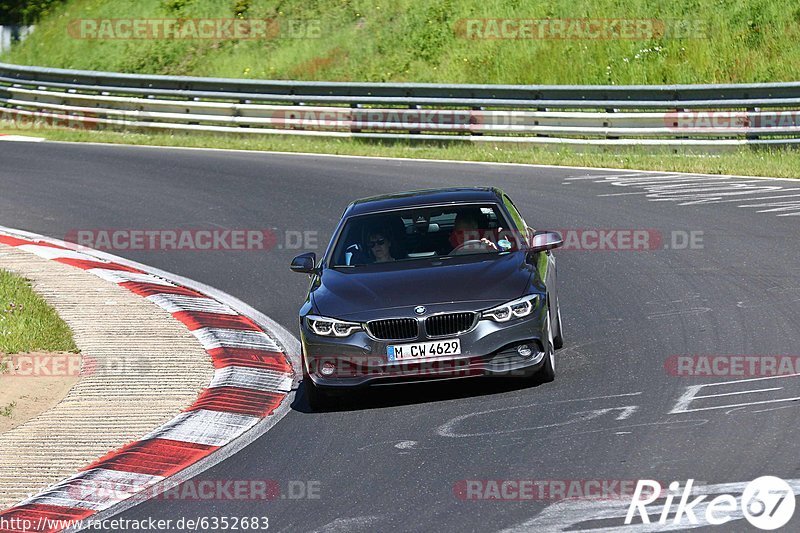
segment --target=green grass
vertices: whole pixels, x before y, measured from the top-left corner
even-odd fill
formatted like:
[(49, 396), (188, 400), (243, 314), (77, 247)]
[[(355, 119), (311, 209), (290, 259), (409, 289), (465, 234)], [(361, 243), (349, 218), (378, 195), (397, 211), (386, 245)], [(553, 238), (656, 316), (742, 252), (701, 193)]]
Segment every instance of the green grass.
[(800, 178), (800, 150), (752, 150), (748, 149), (712, 156), (676, 154), (654, 154), (634, 149), (603, 153), (577, 153), (568, 150), (550, 151), (541, 148), (503, 145), (493, 146), (474, 145), (466, 143), (434, 143), (374, 142), (350, 139), (334, 139), (226, 134), (180, 133), (172, 134), (164, 132), (155, 133), (73, 130), (42, 126), (34, 130), (4, 129), (0, 121), (0, 133), (31, 135), (57, 141), (95, 142), (142, 145), (195, 147), (271, 151), (321, 153), (406, 158), (437, 159), (510, 163), (518, 163), (656, 170), (716, 174), (729, 174)]
[[(145, 73), (275, 79), (535, 84), (650, 84), (789, 81), (800, 79), (800, 5), (776, 0), (691, 0), (665, 3), (659, 0), (515, 0), (316, 0), (69, 0), (40, 21), (33, 35), (5, 55), (4, 61), (45, 66)], [(281, 38), (262, 40), (90, 40), (73, 38), (68, 31), (69, 22), (82, 18), (107, 19), (199, 18), (225, 18), (238, 16), (250, 18), (273, 18), (285, 26), (290, 21), (302, 21), (299, 27), (307, 29), (318, 23), (320, 38)], [(467, 39), (457, 33), (458, 21), (473, 18), (601, 18), (648, 19), (701, 21), (706, 37), (596, 40)]]
[[(777, 0), (690, 0), (670, 3), (651, 0), (513, 0), (448, 0), (424, 2), (413, 0), (67, 0), (40, 21), (32, 35), (3, 56), (2, 60), (23, 64), (142, 73), (272, 79), (513, 84), (647, 84), (791, 81), (800, 79), (800, 7)], [(224, 134), (121, 133), (110, 131), (71, 131), (45, 127), (34, 132), (9, 129), (4, 132), (44, 136), (56, 140), (225, 148), (500, 162), (510, 162), (789, 177), (800, 177), (800, 155), (790, 150), (742, 151), (715, 156), (655, 155), (636, 149), (580, 155), (568, 149), (553, 151), (521, 146), (477, 146), (465, 143), (432, 144)], [(700, 21), (707, 30), (707, 38), (631, 40), (541, 40), (467, 39), (458, 34), (459, 20), (480, 18), (547, 19), (613, 18)], [(73, 38), (68, 27), (79, 19), (237, 18), (275, 18), (284, 28), (289, 21), (299, 21), (302, 29), (319, 22), (320, 38), (282, 38), (263, 40), (90, 40)]]
[(13, 411), (16, 406), (16, 402), (12, 402), (2, 407), (0, 407), (0, 416), (6, 417), (10, 417), (12, 415)]
[(0, 353), (10, 354), (22, 352), (41, 351), (51, 352), (60, 351), (78, 352), (78, 348), (75, 344), (70, 329), (57, 314), (42, 298), (35, 294), (27, 280), (0, 269)]

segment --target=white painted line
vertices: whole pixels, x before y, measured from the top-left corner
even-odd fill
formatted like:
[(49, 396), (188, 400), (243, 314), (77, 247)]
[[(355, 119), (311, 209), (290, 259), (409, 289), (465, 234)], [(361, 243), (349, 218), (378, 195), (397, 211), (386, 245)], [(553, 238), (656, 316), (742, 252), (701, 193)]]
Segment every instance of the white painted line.
[(704, 184), (698, 184), (694, 186), (683, 186), (679, 188), (673, 188), (670, 190), (666, 187), (647, 187), (646, 193), (653, 197), (663, 197), (668, 198), (676, 196), (685, 196), (691, 198), (703, 198), (711, 196), (724, 196), (726, 192), (732, 191), (732, 194), (751, 194), (761, 192), (778, 191), (783, 190), (779, 187), (743, 185), (735, 184), (720, 184), (721, 186), (712, 187)]
[(734, 384), (751, 382), (767, 380), (778, 379), (785, 379), (800, 376), (800, 373), (789, 374), (763, 377), (742, 379), (723, 382), (705, 384), (700, 386), (705, 387), (722, 386)]
[(702, 177), (694, 175), (673, 175), (671, 176), (654, 176), (632, 177), (631, 178), (623, 177), (601, 180), (595, 183), (609, 183), (615, 186), (626, 187), (660, 186), (666, 184), (697, 183), (715, 183), (728, 180), (730, 178), (716, 177)]
[(699, 199), (710, 197), (760, 193), (761, 192), (778, 191), (782, 191), (781, 187), (757, 186), (733, 184), (724, 184), (720, 187), (690, 187), (676, 188), (672, 190), (666, 190), (666, 188), (648, 188), (648, 197), (659, 198), (659, 197), (671, 200), (678, 196), (682, 196)]
[(729, 409), (739, 407), (744, 407), (754, 405), (777, 403), (795, 401), (800, 400), (800, 397), (793, 397), (789, 398), (748, 402), (718, 406), (688, 409), (681, 411), (672, 410), (669, 414), (689, 413), (703, 411), (723, 409)]
[(251, 389), (269, 392), (275, 391), (282, 392), (287, 392), (291, 390), (292, 384), (292, 377), (288, 374), (267, 369), (260, 369), (247, 367), (231, 366), (217, 369), (211, 382), (208, 388), (225, 387), (227, 386)]
[(139, 440), (145, 440), (158, 438), (216, 446), (224, 446), (258, 423), (261, 418), (241, 414), (200, 409), (183, 413), (179, 415), (171, 421)]
[[(758, 195), (755, 199), (768, 201), (776, 198), (793, 197), (784, 193), (798, 191), (798, 187), (784, 187), (780, 185), (764, 185), (762, 179), (757, 177), (744, 177), (736, 179), (728, 176), (686, 175), (665, 175), (637, 176), (611, 175), (594, 182), (619, 187), (634, 187), (635, 191), (597, 194), (598, 197), (608, 197), (644, 195), (647, 200), (657, 202), (676, 202), (680, 206), (685, 206), (729, 202), (743, 203), (749, 201), (745, 196)], [(800, 202), (779, 202), (761, 206), (769, 208), (758, 211), (760, 213), (773, 213), (777, 216), (800, 216)], [(574, 179), (586, 179), (586, 177)]]
[(125, 271), (99, 268), (91, 268), (86, 271), (101, 278), (114, 283), (132, 282), (143, 283), (148, 283), (166, 286), (174, 286), (174, 284), (151, 274), (130, 272)]
[(41, 142), (46, 140), (45, 138), (17, 135), (0, 135), (0, 141), (19, 142)]
[(715, 383), (687, 386), (686, 390), (676, 402), (672, 409), (668, 414), (677, 414), (722, 409), (729, 409), (754, 405), (792, 401), (800, 399), (800, 397), (785, 398), (769, 400), (765, 400), (717, 406), (689, 409), (690, 405), (695, 399), (699, 399), (720, 396), (730, 396), (740, 394), (747, 394), (751, 392), (756, 392), (782, 390), (784, 387), (756, 390), (751, 389), (743, 391), (713, 395), (696, 396), (699, 391), (707, 387), (716, 387), (730, 385), (737, 385), (741, 383), (750, 383), (760, 381), (776, 379), (785, 379), (800, 376), (800, 374), (789, 374), (787, 375), (770, 376), (737, 380)]
[(89, 260), (93, 259), (91, 256), (71, 250), (32, 244), (30, 245), (21, 245), (16, 248), (24, 250), (46, 259), (66, 259)]
[(708, 183), (698, 182), (661, 184), (650, 185), (646, 186), (647, 190), (655, 192), (663, 192), (668, 193), (672, 192), (683, 193), (692, 193), (722, 190), (724, 191), (733, 188), (745, 189), (756, 188), (763, 188), (769, 190), (781, 190), (784, 188), (777, 186), (761, 185), (757, 187), (750, 184), (749, 180), (744, 180), (740, 182), (733, 182), (729, 181)]
[(779, 390), (783, 390), (783, 387), (773, 387), (775, 388), (757, 389), (753, 389), (744, 391), (715, 394), (702, 396), (694, 396), (694, 399), (712, 398), (729, 396), (736, 395), (749, 394), (753, 393), (775, 391)]
[[(617, 174), (597, 174), (564, 178), (565, 181), (582, 181), (597, 180), (598, 183), (609, 179), (630, 177), (647, 175), (647, 171), (640, 172), (634, 171), (630, 171), (632, 172)], [(663, 176), (668, 176), (671, 174), (666, 174)], [(563, 167), (567, 169), (571, 167)], [(650, 176), (652, 180), (654, 176)]]
[[(760, 198), (748, 198), (747, 201), (768, 200), (782, 198), (795, 197), (800, 196), (800, 194), (790, 194), (788, 195), (781, 195), (767, 196)], [(713, 203), (720, 203), (739, 202), (743, 199), (736, 198), (737, 199), (721, 200)], [(796, 188), (785, 188), (779, 192), (794, 191), (800, 191), (800, 189)], [(746, 205), (740, 205), (737, 207), (749, 207)]]
[(672, 410), (667, 414), (675, 414), (687, 412), (686, 410), (697, 392), (705, 386), (703, 385), (692, 385), (687, 387), (685, 392), (681, 396), (675, 404)]
[(155, 294), (146, 298), (160, 307), (171, 313), (183, 311), (196, 312), (204, 312), (228, 315), (237, 315), (236, 311), (228, 306), (210, 298), (167, 294)]
[(776, 208), (758, 210), (757, 212), (760, 213), (776, 212), (785, 211), (789, 211), (800, 210), (800, 203), (796, 202), (791, 202), (792, 205)]
[(635, 192), (614, 193), (602, 194), (596, 195), (599, 197), (611, 197), (622, 196), (639, 195), (643, 195), (648, 194), (644, 191), (637, 191)]
[[(721, 198), (717, 199), (710, 199), (702, 201), (705, 204), (732, 203), (746, 201), (755, 201), (777, 199), (781, 198), (794, 197), (799, 195), (775, 195), (773, 196), (766, 196), (758, 198), (741, 198), (725, 199)], [(782, 192), (790, 190), (798, 190), (796, 189), (784, 189), (776, 192)], [(736, 207), (748, 207), (748, 205), (739, 205)]]
[(253, 349), (271, 351), (280, 351), (279, 346), (267, 335), (260, 331), (255, 331), (215, 328), (201, 328), (190, 332), (196, 336), (206, 350), (225, 347)]

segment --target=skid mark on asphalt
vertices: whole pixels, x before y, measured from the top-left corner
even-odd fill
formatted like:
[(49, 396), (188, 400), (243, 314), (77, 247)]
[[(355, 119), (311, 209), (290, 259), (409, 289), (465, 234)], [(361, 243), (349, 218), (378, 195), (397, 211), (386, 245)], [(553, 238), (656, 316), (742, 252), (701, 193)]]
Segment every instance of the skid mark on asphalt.
[(339, 518), (327, 524), (321, 528), (314, 530), (317, 533), (349, 533), (355, 531), (361, 531), (370, 532), (375, 530), (374, 524), (382, 519), (382, 517), (373, 515), (365, 515), (348, 518)]
[(703, 205), (723, 203), (735, 203), (737, 207), (754, 209), (760, 213), (771, 213), (776, 216), (800, 216), (800, 187), (788, 185), (777, 185), (778, 182), (759, 179), (734, 178), (722, 176), (702, 176), (679, 174), (652, 174), (631, 173), (627, 174), (602, 174), (581, 176), (566, 178), (565, 183), (584, 180), (630, 189), (625, 191), (598, 194), (599, 197), (610, 196), (641, 195), (650, 201), (675, 202), (678, 206)]
[[(446, 444), (439, 440), (435, 441), (419, 442), (412, 447), (406, 448), (398, 448), (398, 442), (390, 441), (375, 443), (358, 448), (358, 452), (377, 446), (396, 448), (398, 454), (405, 455), (417, 452), (439, 452), (443, 450), (463, 447), (471, 451), (487, 448), (494, 450), (507, 447), (515, 448), (530, 445), (530, 437), (515, 436), (507, 433), (490, 432), (485, 434), (481, 434), (481, 438), (473, 439), (468, 435), (436, 436), (440, 439), (447, 438)], [(674, 430), (700, 427), (708, 423), (709, 419), (688, 419), (667, 421), (637, 423), (592, 429), (543, 433), (536, 438), (537, 443), (554, 440), (601, 433), (612, 433), (618, 436), (633, 434), (637, 429), (646, 428), (665, 430)], [(503, 435), (501, 440), (491, 440), (486, 438), (494, 435)], [(618, 416), (626, 414), (624, 409), (619, 409)], [(537, 428), (527, 428), (532, 431)]]
[(361, 447), (357, 448), (357, 452), (380, 446), (381, 447), (388, 448), (387, 452), (393, 450), (399, 455), (407, 455), (419, 452), (435, 451), (437, 452), (446, 449), (454, 449), (463, 447), (470, 450), (486, 448), (497, 449), (507, 447), (518, 447), (529, 442), (523, 437), (518, 437), (510, 436), (503, 439), (502, 442), (494, 441), (478, 441), (463, 439), (449, 439), (444, 445), (441, 440), (415, 441), (409, 441), (417, 443), (412, 447), (404, 448), (399, 447), (397, 445), (407, 441), (386, 441), (374, 443)]
[(588, 410), (580, 410), (572, 413), (569, 419), (551, 423), (528, 427), (501, 430), (497, 429), (484, 432), (466, 433), (457, 431), (457, 427), (468, 420), (487, 415), (492, 419), (497, 419), (497, 414), (517, 410), (529, 410), (539, 407), (569, 403), (592, 402), (599, 400), (610, 400), (622, 398), (629, 398), (639, 396), (642, 392), (613, 395), (552, 401), (496, 408), (458, 416), (451, 419), (437, 428), (436, 432), (439, 436), (453, 438), (463, 438), (499, 435), (548, 429), (576, 424), (587, 421), (606, 415), (616, 413), (616, 420), (624, 420), (637, 410), (638, 406), (632, 405), (614, 406)]
[[(722, 530), (730, 531), (731, 522), (744, 519), (741, 509), (741, 495), (749, 482), (724, 483), (709, 485), (694, 485), (691, 496), (704, 495), (710, 496), (695, 506), (695, 514), (698, 519), (697, 524), (691, 524), (685, 519), (674, 525), (671, 514), (665, 525), (657, 523), (666, 500), (666, 492), (655, 502), (645, 508), (653, 523), (648, 524), (638, 523), (625, 525), (624, 521), (630, 504), (631, 499), (594, 501), (580, 500), (563, 500), (549, 505), (536, 517), (503, 530), (499, 533), (519, 533), (531, 531), (579, 531), (595, 533), (608, 532), (641, 533), (692, 529), (710, 525), (705, 520), (706, 510), (712, 495), (731, 494), (736, 498), (736, 510), (730, 512), (731, 519)], [(800, 492), (800, 479), (786, 479), (794, 492)], [(673, 501), (672, 511), (676, 507)]]
[(796, 408), (800, 407), (800, 402), (799, 402), (788, 405), (785, 405), (755, 410), (744, 410), (739, 414), (756, 414), (775, 411), (786, 409)]
[(691, 293), (682, 298), (665, 301), (659, 300), (652, 300), (645, 302), (645, 305), (658, 305), (671, 306), (675, 304), (690, 303), (688, 302), (695, 300), (706, 301), (708, 300), (698, 293)]
[(646, 318), (649, 320), (655, 320), (669, 317), (689, 315), (692, 316), (703, 314), (713, 310), (707, 307), (696, 307), (698, 308), (681, 309), (665, 312), (648, 314)]
[(766, 292), (779, 294), (787, 292), (793, 292), (798, 293), (798, 296), (800, 296), (800, 287), (787, 287), (776, 286), (772, 287), (766, 288)]
[[(777, 302), (770, 300), (766, 301), (754, 303), (742, 301), (737, 301), (736, 307), (742, 309), (757, 309), (767, 307), (774, 308)], [(782, 302), (784, 304), (789, 304), (800, 301), (800, 298), (793, 298)]]
[(689, 419), (691, 420), (675, 421), (648, 422), (612, 427), (606, 427), (589, 430), (575, 431), (550, 435), (538, 439), (539, 442), (550, 440), (558, 440), (580, 436), (629, 429), (633, 430), (641, 428), (655, 428), (663, 430), (674, 430), (699, 427), (707, 423), (709, 419)]

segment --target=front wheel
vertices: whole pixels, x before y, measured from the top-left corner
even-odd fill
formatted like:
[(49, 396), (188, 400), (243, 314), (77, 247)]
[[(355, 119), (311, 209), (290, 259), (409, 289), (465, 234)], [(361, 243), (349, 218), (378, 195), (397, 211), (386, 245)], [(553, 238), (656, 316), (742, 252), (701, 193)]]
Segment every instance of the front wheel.
[(561, 349), (564, 343), (563, 338), (562, 321), (561, 316), (560, 305), (557, 298), (556, 300), (556, 331), (553, 337), (553, 345), (554, 349)]
[(554, 381), (555, 377), (555, 352), (552, 326), (548, 315), (547, 321), (548, 337), (545, 348), (547, 352), (546, 353), (543, 366), (536, 374), (536, 379), (538, 383), (546, 383)]

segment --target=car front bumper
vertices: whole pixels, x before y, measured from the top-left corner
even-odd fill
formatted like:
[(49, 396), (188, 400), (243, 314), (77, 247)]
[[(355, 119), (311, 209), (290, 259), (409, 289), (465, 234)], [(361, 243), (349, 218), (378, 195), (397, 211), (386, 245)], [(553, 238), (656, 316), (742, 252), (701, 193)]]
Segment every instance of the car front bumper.
[[(541, 341), (548, 338), (545, 323), (546, 307), (540, 307), (532, 316), (503, 323), (480, 319), (472, 330), (449, 338), (459, 338), (461, 345), (461, 355), (389, 363), (386, 353), (388, 345), (430, 341), (437, 339), (421, 338), (414, 340), (392, 341), (376, 340), (363, 331), (356, 332), (345, 338), (324, 337), (315, 334), (302, 323), (301, 332), (304, 372), (317, 386), (330, 389), (425, 381), (446, 380), (482, 376), (530, 376), (544, 365), (548, 343)], [(531, 350), (530, 355), (522, 356), (517, 351), (517, 347), (525, 343)]]

